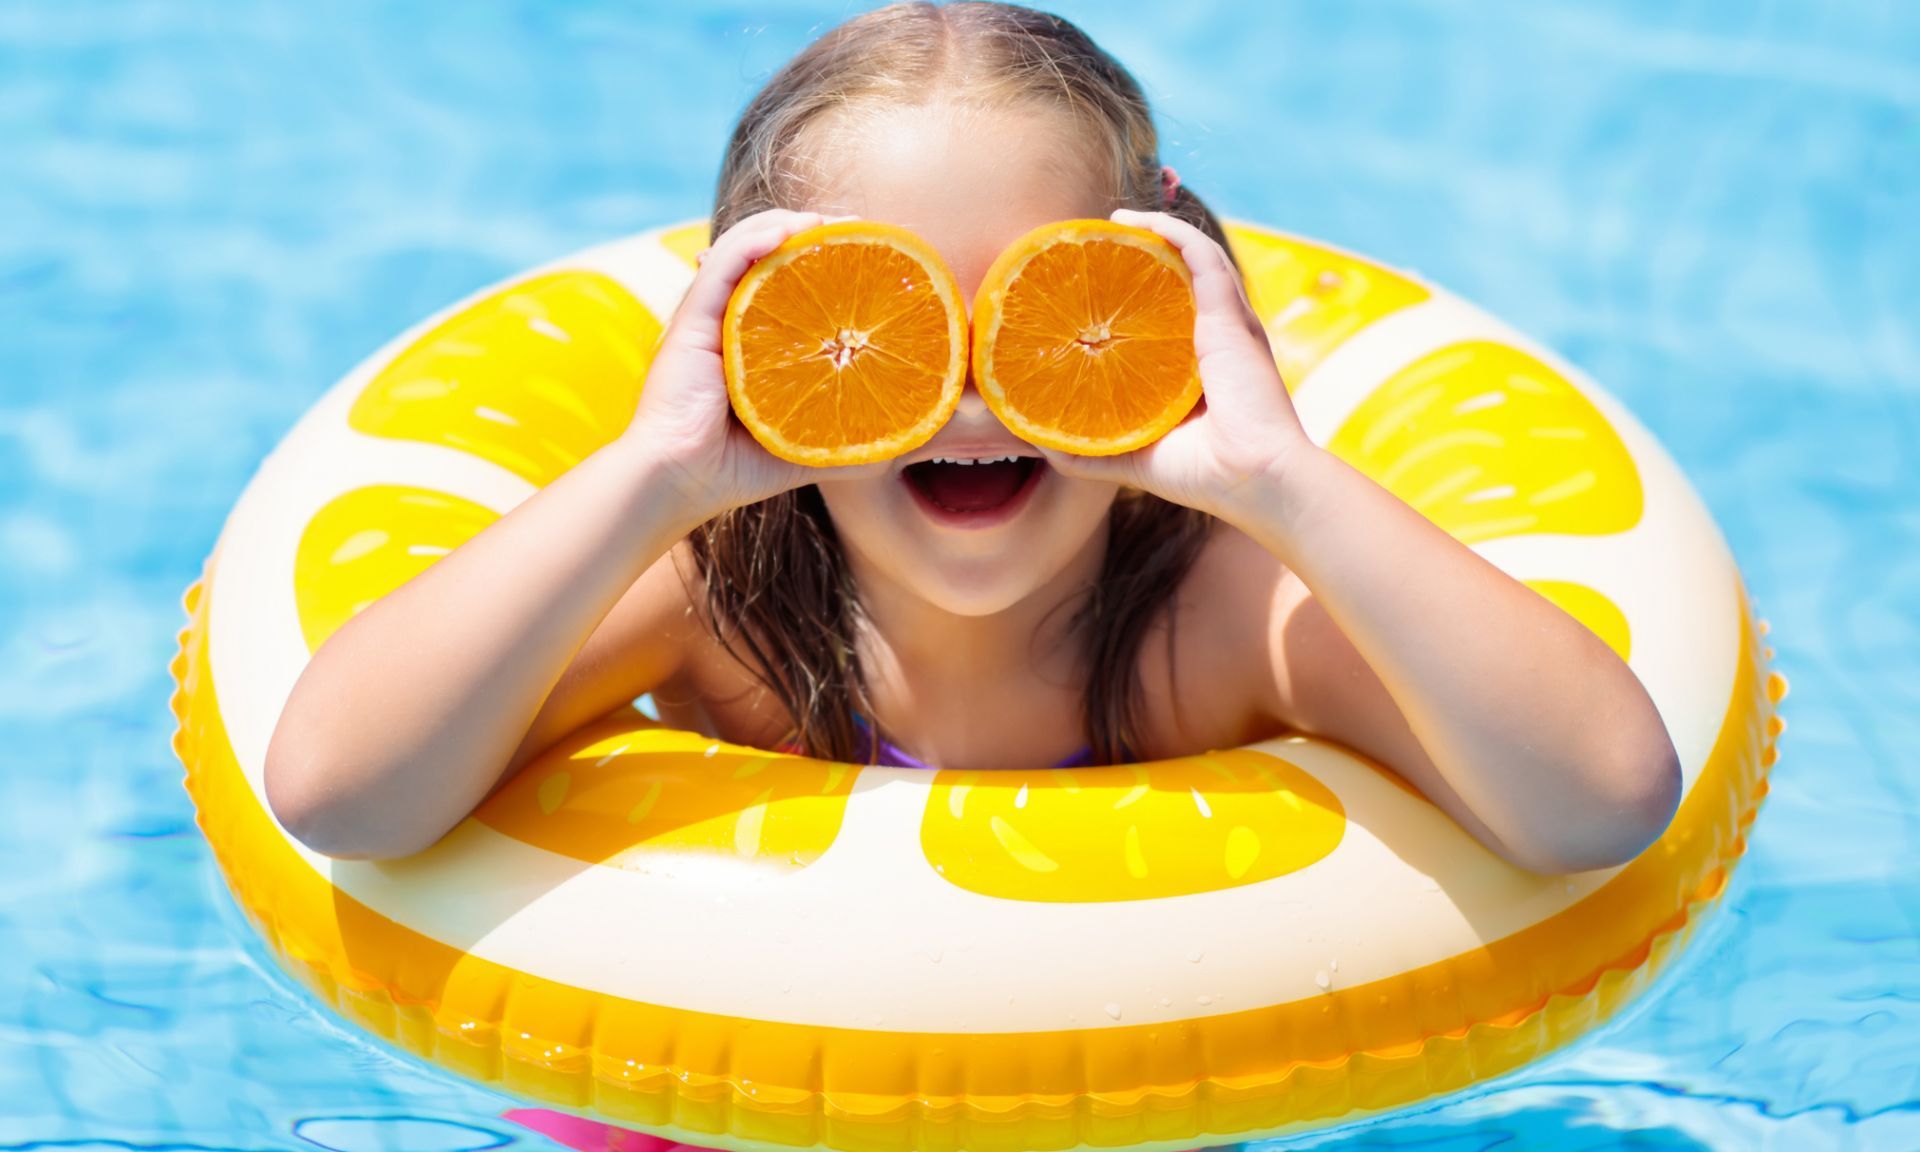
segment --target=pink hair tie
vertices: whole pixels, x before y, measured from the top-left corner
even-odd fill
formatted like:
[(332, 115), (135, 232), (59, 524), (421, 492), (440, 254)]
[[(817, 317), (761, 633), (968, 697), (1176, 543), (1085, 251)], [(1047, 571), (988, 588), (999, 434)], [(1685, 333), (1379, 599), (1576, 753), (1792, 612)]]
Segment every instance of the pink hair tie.
[(1178, 173), (1170, 166), (1162, 166), (1160, 172), (1163, 201), (1166, 206), (1170, 207), (1175, 203), (1176, 194), (1181, 182)]

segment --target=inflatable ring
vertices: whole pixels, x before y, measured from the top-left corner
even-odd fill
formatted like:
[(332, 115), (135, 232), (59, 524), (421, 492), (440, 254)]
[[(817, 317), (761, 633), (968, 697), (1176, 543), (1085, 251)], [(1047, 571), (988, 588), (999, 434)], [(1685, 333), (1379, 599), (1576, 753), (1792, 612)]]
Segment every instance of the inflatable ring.
[(339, 862), (311, 853), (277, 825), (263, 799), (262, 760), (277, 717), (309, 655), (344, 619), (425, 568), (626, 427), (661, 327), (688, 283), (707, 228), (696, 222), (607, 244), (482, 293), (398, 338), (329, 391), (270, 456), (239, 501), (187, 602), (173, 703), (187, 786), (227, 884), (285, 967), (356, 1026), (448, 1070), (543, 1103), (686, 1141), (738, 1149), (967, 1150), (1171, 1149), (1270, 1137), (1420, 1100), (1512, 1070), (1591, 1030), (1645, 988), (1722, 890), (1767, 785), (1782, 693), (1723, 538), (1673, 462), (1636, 421), (1580, 373), (1468, 304), (1401, 272), (1320, 244), (1242, 225), (1229, 232), (1309, 433), (1586, 624), (1629, 660), (1660, 709), (1684, 765), (1685, 797), (1664, 836), (1626, 866), (1568, 876), (1537, 876), (1505, 864), (1394, 775), (1331, 744), (1293, 738), (1163, 762), (1075, 770), (935, 772), (823, 763), (659, 728), (636, 712), (588, 727), (530, 766), (430, 851), (398, 862)]

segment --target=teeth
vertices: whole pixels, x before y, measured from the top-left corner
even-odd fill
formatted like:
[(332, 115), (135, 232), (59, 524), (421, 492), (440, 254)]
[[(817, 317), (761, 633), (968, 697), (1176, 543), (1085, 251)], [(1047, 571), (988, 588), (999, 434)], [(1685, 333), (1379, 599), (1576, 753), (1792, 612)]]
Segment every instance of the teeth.
[(1007, 462), (1015, 462), (1022, 457), (1014, 455), (1007, 455), (998, 457), (977, 459), (969, 458), (938, 457), (932, 458), (930, 462), (938, 464), (951, 464), (963, 466), (971, 466), (975, 464), (993, 464)]

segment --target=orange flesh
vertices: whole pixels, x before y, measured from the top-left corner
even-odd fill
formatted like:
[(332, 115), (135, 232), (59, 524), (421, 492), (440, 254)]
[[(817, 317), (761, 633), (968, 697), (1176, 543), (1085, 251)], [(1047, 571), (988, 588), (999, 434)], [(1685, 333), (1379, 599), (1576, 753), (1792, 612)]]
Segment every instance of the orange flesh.
[(1160, 253), (1102, 234), (1085, 235), (1088, 224), (1060, 225), (1058, 238), (1040, 239), (1037, 252), (990, 278), (981, 296), (999, 292), (997, 316), (991, 303), (981, 313), (982, 394), (1014, 431), (1047, 446), (1084, 451), (1121, 451), (1157, 437), (1182, 419), (1198, 396), (1193, 340), (1194, 304), (1184, 268), (1169, 265), (1178, 253)]
[[(958, 393), (952, 315), (957, 293), (950, 300), (922, 260), (882, 240), (861, 238), (818, 243), (798, 250), (776, 264), (728, 311), (736, 324), (729, 342), (728, 381), (743, 422), (775, 453), (807, 464), (877, 459), (906, 450), (930, 437), (950, 411)], [(832, 460), (815, 459), (810, 453), (839, 454)]]

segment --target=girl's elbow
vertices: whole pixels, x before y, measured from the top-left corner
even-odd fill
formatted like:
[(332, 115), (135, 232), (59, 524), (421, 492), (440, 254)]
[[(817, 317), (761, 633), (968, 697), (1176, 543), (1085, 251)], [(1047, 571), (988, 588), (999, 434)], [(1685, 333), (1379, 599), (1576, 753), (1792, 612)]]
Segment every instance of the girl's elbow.
[(1683, 776), (1679, 758), (1664, 725), (1655, 719), (1643, 738), (1622, 742), (1608, 778), (1607, 801), (1612, 810), (1616, 856), (1609, 866), (1623, 864), (1641, 854), (1664, 834), (1676, 814), (1682, 798)]
[(1677, 754), (1663, 728), (1656, 746), (1634, 760), (1624, 773), (1632, 782), (1619, 803), (1624, 851), (1615, 863), (1623, 864), (1641, 854), (1664, 834), (1677, 813), (1682, 797), (1683, 774)]
[(384, 860), (411, 855), (430, 845), (385, 835), (334, 784), (342, 775), (329, 770), (314, 757), (296, 755), (284, 749), (277, 738), (270, 744), (264, 767), (264, 781), (267, 806), (274, 819), (294, 839), (315, 853), (339, 860)]
[(1638, 857), (1663, 835), (1676, 814), (1682, 795), (1682, 773), (1677, 755), (1662, 729), (1659, 740), (1621, 751), (1622, 755), (1600, 773), (1604, 783), (1580, 813), (1574, 834), (1514, 857), (1513, 863), (1539, 874), (1568, 874), (1623, 866)]

